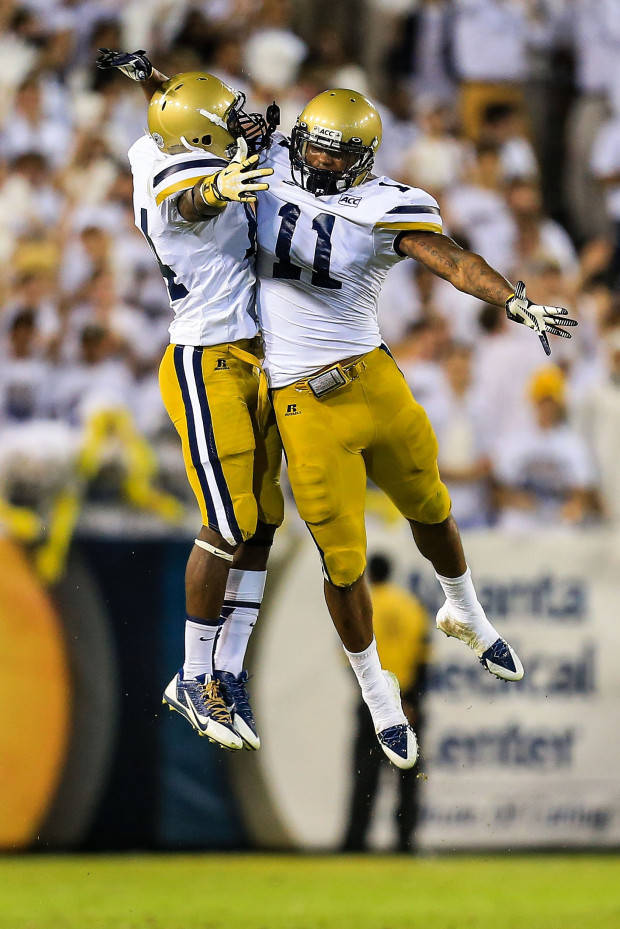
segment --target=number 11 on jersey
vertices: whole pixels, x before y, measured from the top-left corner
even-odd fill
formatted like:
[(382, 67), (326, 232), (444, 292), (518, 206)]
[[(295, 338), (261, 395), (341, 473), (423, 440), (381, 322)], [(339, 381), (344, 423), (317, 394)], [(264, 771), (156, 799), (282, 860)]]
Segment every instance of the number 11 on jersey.
[[(301, 213), (300, 207), (286, 202), (280, 209), (278, 214), (282, 219), (275, 247), (276, 260), (273, 266), (273, 277), (281, 279), (300, 280), (302, 268), (290, 261), (290, 254), (293, 235)], [(317, 233), (317, 238), (313, 262), (312, 285), (322, 288), (340, 289), (343, 284), (330, 276), (331, 239), (336, 217), (327, 213), (319, 213), (312, 222), (312, 229)]]

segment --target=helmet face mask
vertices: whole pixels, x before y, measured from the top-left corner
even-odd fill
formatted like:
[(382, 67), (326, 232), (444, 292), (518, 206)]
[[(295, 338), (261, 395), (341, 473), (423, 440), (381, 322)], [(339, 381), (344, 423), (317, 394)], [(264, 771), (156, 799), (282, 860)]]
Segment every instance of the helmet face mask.
[[(372, 168), (375, 153), (380, 144), (382, 131), (380, 116), (371, 102), (354, 91), (340, 89), (323, 92), (309, 102), (300, 115), (291, 134), (290, 156), (292, 179), (300, 186), (316, 196), (323, 196), (339, 194), (363, 182)], [(320, 167), (321, 158), (314, 157), (322, 151), (341, 160), (342, 165), (337, 168)]]
[(246, 141), (249, 155), (255, 154), (261, 151), (267, 146), (269, 139), (275, 128), (275, 125), (269, 125), (261, 113), (247, 113), (244, 109), (246, 98), (242, 92), (238, 92), (235, 102), (231, 107), (226, 118), (228, 130), (235, 140), (234, 149), (228, 157), (233, 157), (237, 146), (236, 141), (240, 136)]
[[(309, 131), (300, 124), (292, 129), (290, 155), (292, 175), (295, 183), (317, 196), (325, 196), (344, 192), (356, 183), (361, 176), (370, 172), (374, 159), (374, 151), (362, 145), (361, 140), (353, 139), (347, 143), (334, 140), (327, 141), (323, 138)], [(346, 166), (337, 170), (313, 166), (308, 160), (308, 150), (309, 146), (343, 158)]]

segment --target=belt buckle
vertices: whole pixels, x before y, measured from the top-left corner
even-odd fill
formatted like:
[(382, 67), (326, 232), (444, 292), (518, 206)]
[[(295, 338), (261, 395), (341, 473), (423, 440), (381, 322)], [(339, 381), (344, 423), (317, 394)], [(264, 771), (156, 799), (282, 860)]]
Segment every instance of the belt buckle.
[(350, 382), (350, 378), (345, 372), (339, 363), (324, 371), (307, 379), (307, 384), (315, 397), (320, 400), (328, 394), (343, 387)]

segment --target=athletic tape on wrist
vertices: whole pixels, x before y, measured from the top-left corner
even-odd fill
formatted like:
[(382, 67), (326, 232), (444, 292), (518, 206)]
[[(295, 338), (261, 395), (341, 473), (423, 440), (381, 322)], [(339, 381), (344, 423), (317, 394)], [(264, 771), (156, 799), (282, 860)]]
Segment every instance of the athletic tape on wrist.
[(233, 563), (234, 555), (226, 552), (211, 545), (208, 542), (198, 539), (193, 540), (197, 546), (222, 559), (231, 563)]
[(212, 178), (210, 178), (203, 181), (199, 189), (200, 191), (200, 195), (205, 205), (211, 208), (223, 208), (228, 201), (219, 195), (219, 190), (216, 185), (215, 180), (216, 175)]

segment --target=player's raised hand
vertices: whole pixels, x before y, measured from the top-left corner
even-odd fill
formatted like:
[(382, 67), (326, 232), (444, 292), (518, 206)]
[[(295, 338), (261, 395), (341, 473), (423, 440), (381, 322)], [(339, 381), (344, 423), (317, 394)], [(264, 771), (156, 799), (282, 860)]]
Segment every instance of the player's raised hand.
[(109, 69), (116, 68), (133, 80), (141, 82), (149, 79), (153, 72), (153, 67), (144, 49), (126, 53), (103, 48), (98, 48), (99, 54), (96, 60), (96, 66), (100, 69)]
[(256, 154), (238, 161), (234, 159), (227, 167), (210, 177), (204, 179), (201, 188), (201, 194), (206, 204), (210, 206), (217, 206), (229, 201), (256, 202), (256, 192), (267, 190), (269, 185), (262, 179), (274, 173), (272, 168), (254, 168), (260, 156)]
[(515, 293), (506, 301), (506, 313), (509, 320), (524, 324), (535, 331), (538, 335), (546, 355), (551, 354), (547, 333), (569, 339), (572, 334), (565, 329), (578, 325), (577, 320), (568, 317), (568, 311), (561, 307), (536, 305), (527, 298), (525, 285), (523, 281), (518, 281), (515, 288)]

